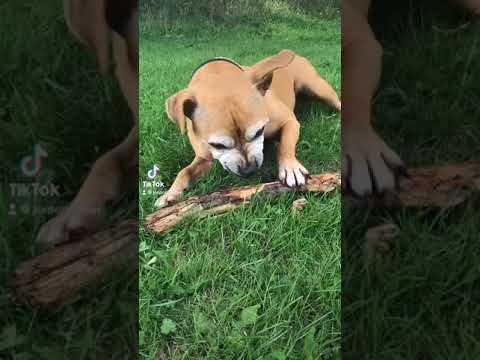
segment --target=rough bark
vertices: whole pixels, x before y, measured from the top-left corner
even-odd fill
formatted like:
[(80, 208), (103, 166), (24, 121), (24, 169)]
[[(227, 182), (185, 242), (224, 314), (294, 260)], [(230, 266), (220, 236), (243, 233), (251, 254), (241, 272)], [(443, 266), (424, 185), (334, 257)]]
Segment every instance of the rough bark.
[(131, 271), (137, 271), (136, 257), (138, 256), (138, 222), (134, 220), (129, 220), (90, 236), (80, 241), (69, 243), (53, 248), (38, 256), (19, 265), (13, 275), (11, 286), (13, 300), (17, 303), (34, 307), (53, 308), (66, 304), (75, 299), (81, 290), (95, 283), (105, 274), (114, 267), (121, 264), (131, 265)]
[[(259, 193), (264, 193), (274, 196), (281, 193), (295, 191), (279, 182), (271, 182), (219, 191), (204, 195), (190, 198), (157, 211), (146, 218), (145, 225), (147, 230), (160, 234), (166, 233), (186, 217), (191, 215), (204, 216), (210, 214), (219, 214), (227, 212), (239, 207), (244, 204), (249, 203), (253, 196)], [(340, 175), (336, 172), (312, 176), (307, 185), (297, 190), (304, 192), (313, 192), (324, 193), (332, 191), (339, 187), (340, 183)]]

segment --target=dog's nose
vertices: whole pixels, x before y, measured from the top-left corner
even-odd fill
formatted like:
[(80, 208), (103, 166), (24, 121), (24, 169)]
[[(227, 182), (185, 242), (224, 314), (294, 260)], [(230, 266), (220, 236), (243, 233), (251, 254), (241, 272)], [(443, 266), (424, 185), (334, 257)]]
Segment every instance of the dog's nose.
[(255, 162), (248, 164), (245, 165), (247, 166), (239, 167), (239, 172), (242, 176), (246, 176), (250, 175), (258, 169), (257, 163)]

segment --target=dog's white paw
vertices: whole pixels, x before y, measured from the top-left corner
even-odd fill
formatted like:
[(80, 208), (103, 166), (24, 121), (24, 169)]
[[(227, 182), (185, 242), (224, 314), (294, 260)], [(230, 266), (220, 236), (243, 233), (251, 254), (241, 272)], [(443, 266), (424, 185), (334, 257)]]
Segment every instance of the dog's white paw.
[(41, 227), (36, 239), (36, 243), (43, 247), (48, 247), (79, 239), (86, 235), (94, 232), (99, 229), (103, 222), (104, 214), (103, 209), (79, 206), (72, 203), (72, 204), (55, 217), (51, 219)]
[(346, 187), (359, 196), (369, 196), (375, 192), (381, 194), (395, 189), (398, 175), (404, 172), (404, 163), (396, 153), (386, 145), (382, 139), (369, 126), (361, 129), (350, 129), (346, 128), (342, 130), (342, 186)]
[(170, 205), (176, 202), (181, 198), (182, 194), (181, 192), (173, 191), (171, 189), (168, 191), (155, 201), (154, 207), (157, 208), (162, 208)]
[(294, 159), (292, 160), (284, 160), (280, 161), (279, 166), (279, 178), (281, 182), (289, 187), (297, 187), (305, 185), (307, 183), (309, 176), (309, 172), (298, 160)]

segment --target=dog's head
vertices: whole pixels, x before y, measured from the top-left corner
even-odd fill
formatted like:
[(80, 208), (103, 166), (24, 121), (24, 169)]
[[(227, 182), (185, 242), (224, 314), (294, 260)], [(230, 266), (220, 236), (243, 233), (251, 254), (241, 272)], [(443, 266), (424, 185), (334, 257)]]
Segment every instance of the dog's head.
[(213, 62), (202, 67), (195, 75), (188, 88), (181, 91), (168, 99), (166, 103), (166, 108), (168, 116), (180, 129), (184, 134), (187, 118), (189, 122), (189, 129), (199, 141), (201, 146), (222, 164), (223, 168), (239, 176), (246, 176), (256, 171), (263, 163), (264, 134), (266, 126), (269, 121), (268, 113), (264, 97), (272, 83), (274, 71), (287, 66), (293, 61), (294, 53), (285, 49), (277, 55), (266, 59), (243, 71), (230, 64), (223, 62)]

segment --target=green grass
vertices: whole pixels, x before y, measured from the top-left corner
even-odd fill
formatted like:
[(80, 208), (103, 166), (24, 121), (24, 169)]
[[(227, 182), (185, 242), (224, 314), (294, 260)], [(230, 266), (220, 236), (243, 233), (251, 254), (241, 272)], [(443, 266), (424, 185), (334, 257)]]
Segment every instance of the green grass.
[[(473, 196), (468, 203), (455, 209), (430, 211), (400, 210), (351, 211), (345, 208), (343, 214), (342, 292), (344, 349), (344, 359), (478, 359), (480, 355), (478, 332), (480, 321), (480, 302), (478, 260), (480, 254), (478, 196)], [(480, 147), (480, 48), (479, 25), (474, 23), (461, 27), (444, 10), (434, 11), (430, 8), (410, 17), (404, 16), (398, 27), (385, 34), (385, 65), (383, 79), (376, 103), (377, 127), (382, 135), (410, 166), (427, 166), (478, 159)], [(362, 253), (365, 232), (370, 227), (388, 222), (396, 223), (401, 230), (392, 255), (378, 258), (370, 265), (366, 267)]]
[[(340, 198), (338, 194), (323, 196), (307, 195), (309, 202), (305, 211), (297, 216), (291, 212), (291, 203), (300, 195), (288, 194), (274, 200), (260, 195), (249, 205), (222, 216), (187, 220), (165, 236), (155, 236), (144, 231), (140, 232), (140, 348), (143, 359), (338, 359), (340, 347)], [(319, 72), (338, 90), (340, 86), (340, 16), (320, 18), (303, 15), (281, 5), (268, 19), (256, 18), (225, 23), (191, 19), (187, 22), (175, 21), (166, 22), (155, 16), (144, 16), (141, 22), (140, 73), (140, 153), (140, 180), (147, 180), (146, 173), (155, 163), (161, 168), (160, 180), (169, 186), (179, 171), (193, 159), (193, 152), (187, 140), (167, 118), (164, 109), (165, 99), (186, 86), (193, 70), (203, 61), (215, 56), (226, 56), (245, 64), (251, 64), (284, 48), (289, 48), (310, 59)], [(339, 169), (340, 133), (339, 116), (321, 105), (309, 102), (300, 106), (297, 113), (302, 125), (298, 153), (299, 160), (313, 173)], [(276, 161), (272, 144), (267, 149), (265, 165), (252, 179), (243, 180), (226, 173), (218, 163), (185, 197), (229, 187), (276, 180)], [(140, 196), (140, 219), (153, 211), (153, 204), (158, 194)]]
[[(94, 59), (83, 46), (79, 45), (68, 32), (64, 21), (61, 1), (41, 2), (27, 0), (20, 2), (1, 2), (0, 7), (0, 51), (1, 55), (0, 68), (0, 171), (0, 185), (2, 189), (0, 203), (0, 359), (93, 359), (129, 358), (134, 350), (132, 343), (136, 336), (137, 305), (136, 300), (137, 282), (126, 276), (113, 276), (106, 282), (86, 291), (75, 303), (50, 313), (14, 305), (10, 300), (7, 284), (13, 271), (19, 263), (39, 253), (34, 242), (38, 229), (49, 217), (24, 214), (13, 217), (7, 215), (10, 201), (28, 204), (40, 202), (39, 198), (10, 199), (9, 184), (15, 182), (30, 182), (21, 174), (19, 164), (22, 157), (31, 154), (34, 143), (41, 143), (50, 155), (45, 163), (49, 176), (46, 180), (61, 186), (62, 197), (55, 202), (63, 206), (72, 199), (96, 158), (123, 138), (132, 124), (128, 109), (113, 77), (100, 77)], [(112, 219), (136, 212), (136, 205), (125, 201), (122, 209), (111, 214)]]

